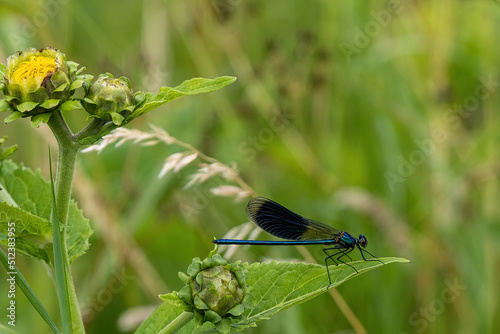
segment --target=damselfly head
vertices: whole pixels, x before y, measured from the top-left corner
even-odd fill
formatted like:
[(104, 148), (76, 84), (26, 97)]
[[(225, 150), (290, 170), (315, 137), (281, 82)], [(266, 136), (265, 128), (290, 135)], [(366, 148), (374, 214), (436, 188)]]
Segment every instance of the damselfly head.
[(363, 235), (359, 235), (359, 237), (358, 241), (359, 245), (365, 248), (367, 246), (368, 242), (365, 236)]

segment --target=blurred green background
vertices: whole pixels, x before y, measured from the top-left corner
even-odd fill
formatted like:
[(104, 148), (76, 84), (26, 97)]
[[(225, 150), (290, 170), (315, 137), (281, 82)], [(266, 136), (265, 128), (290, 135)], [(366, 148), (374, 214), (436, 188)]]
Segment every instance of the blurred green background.
[[(367, 333), (492, 333), (499, 328), (500, 198), (499, 178), (500, 164), (500, 70), (500, 5), (494, 1), (363, 1), (337, 2), (212, 0), (204, 1), (141, 1), (1, 0), (0, 5), (0, 62), (16, 51), (31, 47), (55, 46), (94, 75), (105, 72), (128, 77), (135, 89), (157, 91), (162, 85), (175, 86), (192, 77), (237, 76), (237, 82), (217, 92), (193, 97), (184, 97), (134, 121), (129, 127), (147, 131), (152, 123), (224, 163), (236, 163), (244, 180), (260, 195), (269, 197), (305, 216), (328, 223), (354, 235), (365, 234), (369, 241), (368, 250), (379, 256), (403, 256), (413, 261), (410, 265), (391, 264), (351, 280), (337, 289)], [(127, 144), (80, 156), (74, 184), (74, 196), (95, 230), (89, 252), (73, 264), (77, 289), (86, 319), (88, 333), (128, 333), (135, 317), (160, 302), (156, 295), (180, 289), (179, 271), (185, 271), (194, 256), (204, 258), (213, 247), (212, 240), (247, 220), (243, 203), (209, 193), (210, 186), (227, 183), (219, 178), (186, 190), (182, 188), (197, 169), (194, 163), (179, 173), (156, 178), (167, 156), (183, 150), (174, 146), (157, 145), (150, 148)], [(328, 293), (284, 312), (245, 333), (353, 333), (353, 317), (346, 316)], [(0, 123), (0, 136), (9, 135), (6, 145), (20, 145), (13, 159), (48, 175), (47, 146), (57, 146), (46, 124), (34, 130), (24, 118), (7, 125)], [(56, 292), (41, 263), (19, 256), (18, 265), (53, 317), (58, 317)], [(304, 259), (295, 248), (240, 247), (231, 259), (247, 261)], [(48, 333), (48, 328), (19, 291), (16, 329), (21, 333)], [(85, 115), (76, 113), (66, 115), (75, 131), (85, 125)], [(323, 262), (321, 247), (308, 247), (317, 261)], [(1, 309), (7, 306), (2, 296)]]

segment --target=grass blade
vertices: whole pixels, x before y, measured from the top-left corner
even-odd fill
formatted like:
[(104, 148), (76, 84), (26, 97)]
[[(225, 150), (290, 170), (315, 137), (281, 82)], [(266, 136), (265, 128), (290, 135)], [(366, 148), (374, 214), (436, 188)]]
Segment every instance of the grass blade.
[(15, 273), (15, 277), (16, 283), (21, 289), (28, 300), (46, 323), (51, 329), (53, 333), (59, 334), (59, 331), (56, 326), (54, 322), (24, 277), (14, 264), (9, 264), (8, 258), (4, 251), (0, 247), (0, 261), (6, 269), (8, 273)]
[(64, 253), (66, 248), (63, 246), (65, 230), (61, 231), (58, 217), (54, 185), (54, 181), (52, 173), (52, 169), (50, 149), (49, 150), (50, 178), (51, 183), (53, 207), (51, 215), (51, 219), (53, 235), (54, 265), (54, 269), (57, 293), (64, 331), (64, 333), (71, 333), (72, 331), (71, 313), (66, 272), (69, 270), (67, 261), (65, 261), (66, 257)]

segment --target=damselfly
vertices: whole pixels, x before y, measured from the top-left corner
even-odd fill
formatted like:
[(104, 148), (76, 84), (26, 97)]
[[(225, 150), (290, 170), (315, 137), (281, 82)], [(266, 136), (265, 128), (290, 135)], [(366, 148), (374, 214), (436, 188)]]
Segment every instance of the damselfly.
[[(356, 238), (344, 231), (340, 231), (330, 226), (314, 220), (305, 218), (291, 211), (279, 204), (269, 199), (261, 197), (255, 197), (250, 200), (246, 209), (248, 217), (261, 228), (267, 232), (275, 236), (290, 241), (269, 241), (249, 240), (227, 239), (217, 239), (212, 242), (219, 244), (260, 245), (332, 245), (332, 247), (322, 249), (326, 255), (325, 262), (329, 279), (329, 287), (331, 284), (331, 279), (328, 267), (328, 258), (338, 265), (337, 261), (343, 263), (357, 271), (352, 265), (343, 261), (342, 258), (346, 256), (352, 261), (348, 254), (356, 248), (358, 248), (364, 261), (376, 261), (383, 262), (377, 259), (365, 259), (364, 252), (375, 258), (376, 257), (365, 249), (368, 243), (367, 239), (363, 234)], [(327, 253), (333, 250), (334, 254)]]

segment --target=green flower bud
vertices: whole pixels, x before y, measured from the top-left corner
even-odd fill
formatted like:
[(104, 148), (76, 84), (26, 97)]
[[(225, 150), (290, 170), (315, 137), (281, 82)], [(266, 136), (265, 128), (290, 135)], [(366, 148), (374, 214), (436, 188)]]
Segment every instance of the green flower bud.
[(220, 255), (211, 253), (208, 258), (202, 261), (198, 258), (194, 259), (192, 264), (188, 268), (187, 274), (179, 273), (179, 276), (186, 286), (178, 292), (178, 297), (187, 304), (189, 309), (197, 313), (197, 318), (203, 322), (208, 321), (214, 324), (220, 333), (229, 333), (232, 321), (236, 323), (246, 308), (251, 308), (253, 298), (250, 292), (251, 288), (245, 285), (246, 271), (245, 266), (239, 263), (229, 264)]
[(230, 271), (222, 266), (217, 266), (202, 270), (197, 275), (195, 279), (190, 282), (191, 291), (194, 298), (195, 306), (201, 309), (208, 309), (213, 311), (223, 318), (229, 310), (240, 304), (243, 298), (244, 292), (239, 283), (235, 275)]
[[(6, 70), (0, 81), (0, 90), (4, 95), (0, 102), (0, 111), (9, 111), (13, 112), (4, 121), (9, 122), (21, 117), (27, 117), (52, 112), (72, 96), (76, 89), (89, 83), (92, 78), (91, 76), (79, 75), (83, 68), (77, 70), (78, 64), (66, 60), (65, 55), (54, 48), (46, 48), (39, 50), (31, 48), (23, 52), (19, 52), (7, 58), (7, 66), (0, 68)], [(46, 122), (50, 118), (50, 114), (42, 119)]]
[(97, 80), (93, 83), (88, 92), (83, 100), (83, 105), (91, 117), (96, 117), (108, 121), (112, 120), (114, 124), (121, 125), (127, 116), (131, 114), (135, 107), (134, 95), (129, 81), (126, 77), (122, 77), (115, 79), (113, 75), (106, 73), (99, 76)]

